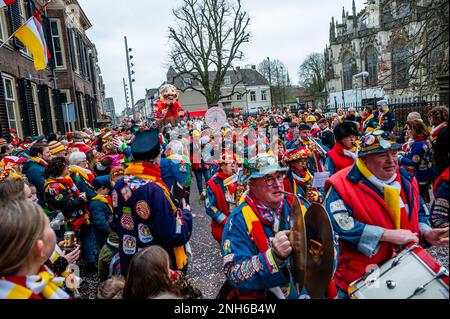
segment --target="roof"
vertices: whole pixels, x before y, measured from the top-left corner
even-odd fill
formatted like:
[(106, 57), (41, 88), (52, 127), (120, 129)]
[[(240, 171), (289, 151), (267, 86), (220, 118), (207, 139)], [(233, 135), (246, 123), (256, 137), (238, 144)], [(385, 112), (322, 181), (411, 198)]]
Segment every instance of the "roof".
[[(246, 86), (270, 85), (266, 78), (262, 75), (255, 69), (246, 69), (236, 68), (236, 70), (231, 70), (227, 71), (225, 77), (230, 76), (230, 84), (226, 85), (231, 87), (239, 82)], [(167, 74), (169, 83), (173, 83), (177, 88), (181, 89), (185, 89), (191, 86), (184, 81), (192, 77), (189, 75), (185, 75), (178, 77), (176, 71), (175, 73), (172, 67)], [(217, 75), (217, 71), (210, 71), (209, 74), (210, 79), (210, 83), (212, 83)], [(193, 87), (201, 87), (201, 84), (195, 80), (191, 82)], [(221, 84), (225, 86), (224, 82)]]

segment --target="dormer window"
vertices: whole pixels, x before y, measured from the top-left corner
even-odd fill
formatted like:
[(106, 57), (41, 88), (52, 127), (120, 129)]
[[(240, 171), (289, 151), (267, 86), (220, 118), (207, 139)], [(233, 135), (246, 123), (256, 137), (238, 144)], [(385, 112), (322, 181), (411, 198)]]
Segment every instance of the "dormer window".
[(225, 76), (224, 79), (224, 85), (231, 85), (231, 77), (229, 76)]

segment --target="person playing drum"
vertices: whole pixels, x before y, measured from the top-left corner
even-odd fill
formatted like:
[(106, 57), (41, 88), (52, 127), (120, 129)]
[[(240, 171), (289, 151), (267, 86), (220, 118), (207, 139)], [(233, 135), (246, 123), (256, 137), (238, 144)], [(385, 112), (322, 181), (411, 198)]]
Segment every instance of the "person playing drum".
[(354, 165), (335, 174), (326, 183), (326, 208), (332, 222), (334, 230), (339, 235), (340, 253), (338, 265), (334, 278), (339, 290), (339, 298), (348, 298), (347, 290), (350, 284), (364, 275), (370, 266), (377, 265), (392, 258), (397, 251), (407, 244), (421, 242), (425, 245), (448, 246), (448, 238), (439, 238), (449, 229), (431, 229), (429, 219), (429, 213), (419, 193), (418, 181), (407, 172), (399, 168), (397, 151), (401, 149), (401, 145), (396, 143), (391, 133), (383, 131), (376, 131), (367, 134), (362, 138), (357, 161)]

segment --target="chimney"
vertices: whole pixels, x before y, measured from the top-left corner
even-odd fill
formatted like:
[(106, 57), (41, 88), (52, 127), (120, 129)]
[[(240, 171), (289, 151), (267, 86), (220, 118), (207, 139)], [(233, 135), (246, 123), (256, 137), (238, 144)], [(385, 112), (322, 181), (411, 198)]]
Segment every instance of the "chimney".
[(237, 72), (240, 72), (241, 68), (240, 66), (237, 66), (236, 69)]
[(256, 70), (256, 65), (252, 65), (251, 68), (252, 70)]

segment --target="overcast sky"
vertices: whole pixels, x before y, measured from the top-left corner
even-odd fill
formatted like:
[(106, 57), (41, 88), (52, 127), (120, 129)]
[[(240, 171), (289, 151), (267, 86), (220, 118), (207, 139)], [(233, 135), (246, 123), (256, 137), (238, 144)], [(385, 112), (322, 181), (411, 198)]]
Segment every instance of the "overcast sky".
[[(124, 42), (124, 36), (127, 35), (129, 46), (133, 48), (135, 71), (134, 97), (136, 101), (144, 97), (146, 88), (158, 87), (166, 78), (169, 50), (168, 27), (175, 22), (170, 10), (181, 5), (182, 0), (78, 0), (93, 26), (87, 34), (95, 44), (99, 53), (99, 62), (106, 87), (106, 96), (114, 98), (117, 114), (126, 108), (123, 87), (123, 78), (127, 78)], [(293, 84), (298, 84), (297, 70), (304, 59), (312, 52), (323, 52), (329, 38), (329, 25), (332, 16), (341, 21), (343, 5), (351, 15), (352, 0), (242, 0), (243, 6), (251, 18), (250, 28), (251, 42), (242, 48), (246, 56), (244, 61), (240, 62), (241, 66), (252, 64), (257, 65), (268, 57), (281, 60), (287, 67)], [(355, 0), (358, 13), (363, 8), (365, 0)]]

